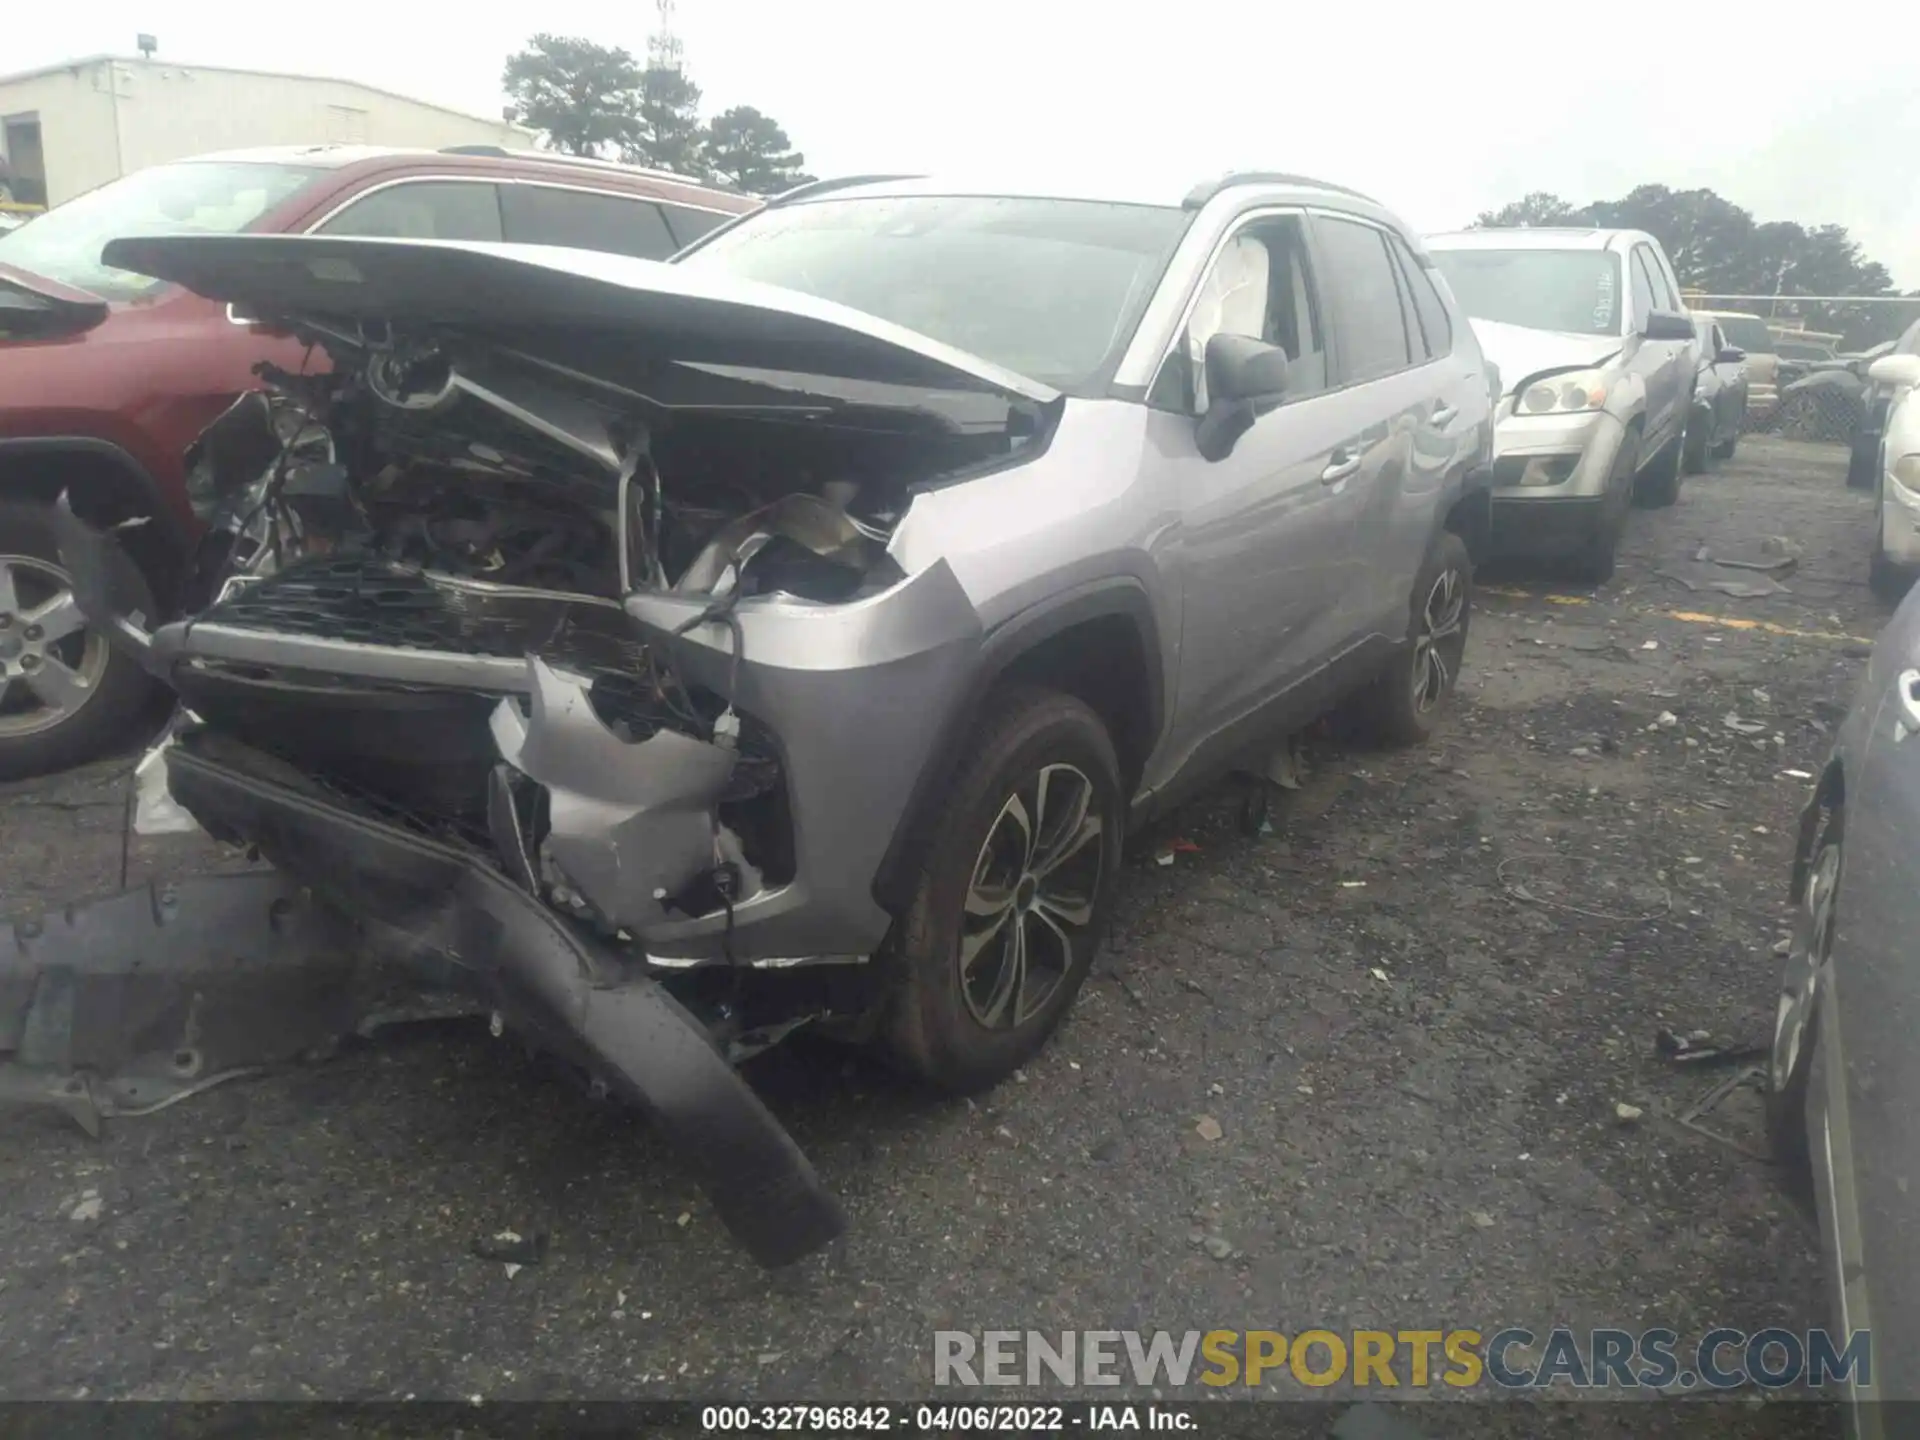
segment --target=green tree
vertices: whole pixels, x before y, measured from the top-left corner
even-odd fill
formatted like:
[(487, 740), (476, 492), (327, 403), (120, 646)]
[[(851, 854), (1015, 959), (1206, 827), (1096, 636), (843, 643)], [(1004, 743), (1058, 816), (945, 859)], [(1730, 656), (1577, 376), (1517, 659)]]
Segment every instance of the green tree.
[(1573, 206), (1558, 196), (1547, 192), (1531, 192), (1520, 200), (1506, 205), (1497, 210), (1482, 212), (1476, 217), (1472, 228), (1504, 228), (1591, 224), (1584, 211)]
[(514, 119), (542, 132), (553, 149), (576, 155), (596, 156), (611, 148), (624, 152), (638, 140), (643, 74), (634, 57), (624, 49), (604, 47), (585, 40), (543, 33), (535, 35), (525, 49), (508, 58), (501, 79)]
[(706, 128), (704, 143), (706, 168), (711, 178), (751, 194), (772, 195), (815, 178), (804, 173), (805, 156), (794, 150), (784, 129), (770, 117), (750, 106), (736, 106), (710, 119)]
[(631, 140), (621, 147), (622, 160), (695, 178), (703, 173), (702, 153), (704, 133), (699, 114), (701, 91), (678, 65), (654, 62), (640, 72), (636, 125)]

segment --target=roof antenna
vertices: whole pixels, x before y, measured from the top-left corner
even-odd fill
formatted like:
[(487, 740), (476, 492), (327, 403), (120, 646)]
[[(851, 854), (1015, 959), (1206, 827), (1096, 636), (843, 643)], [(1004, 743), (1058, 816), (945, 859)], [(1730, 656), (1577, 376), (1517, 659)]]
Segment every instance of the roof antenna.
[(143, 58), (151, 59), (157, 49), (157, 40), (154, 35), (147, 33), (139, 33), (137, 37), (136, 44)]

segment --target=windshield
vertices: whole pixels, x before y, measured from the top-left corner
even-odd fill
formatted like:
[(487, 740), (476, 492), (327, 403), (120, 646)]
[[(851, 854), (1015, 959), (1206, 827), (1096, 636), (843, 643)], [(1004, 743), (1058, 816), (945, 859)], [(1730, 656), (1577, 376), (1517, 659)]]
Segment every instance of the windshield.
[(1775, 344), (1765, 323), (1757, 316), (1742, 314), (1723, 314), (1718, 317), (1718, 323), (1731, 344), (1751, 355), (1775, 353)]
[(139, 171), (61, 204), (17, 229), (0, 235), (0, 262), (115, 300), (132, 298), (160, 284), (151, 278), (101, 265), (101, 250), (107, 241), (121, 236), (240, 232), (322, 172), (308, 167), (238, 162), (191, 162), (158, 166)]
[(1470, 318), (1559, 332), (1613, 336), (1622, 333), (1620, 265), (1617, 255), (1599, 250), (1491, 249), (1433, 250), (1433, 258)]
[(820, 200), (764, 210), (676, 262), (787, 288), (863, 311), (1069, 393), (1088, 393), (1127, 342), (1190, 218), (1181, 209), (1068, 200), (918, 196)]

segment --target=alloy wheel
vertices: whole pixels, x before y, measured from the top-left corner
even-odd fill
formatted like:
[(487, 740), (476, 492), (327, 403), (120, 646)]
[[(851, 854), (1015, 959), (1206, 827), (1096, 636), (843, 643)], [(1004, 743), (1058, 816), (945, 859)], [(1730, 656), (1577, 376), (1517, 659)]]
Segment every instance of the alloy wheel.
[(1464, 650), (1464, 625), (1467, 588), (1465, 577), (1451, 566), (1437, 575), (1424, 601), (1414, 645), (1412, 694), (1416, 711), (1425, 714), (1444, 699), (1459, 669)]
[(1830, 953), (1833, 936), (1841, 853), (1837, 843), (1823, 846), (1810, 871), (1784, 968), (1770, 1062), (1770, 1083), (1776, 1094), (1784, 1091), (1792, 1079), (1803, 1052)]
[(46, 732), (71, 719), (96, 693), (110, 656), (105, 638), (87, 629), (67, 576), (54, 565), (34, 557), (0, 554), (0, 741)]
[(989, 1030), (1019, 1027), (1045, 1007), (1072, 968), (1076, 945), (1089, 944), (1105, 861), (1103, 825), (1094, 784), (1077, 766), (1062, 763), (1045, 766), (1007, 796), (980, 848), (965, 901), (958, 955), (960, 992), (972, 1019)]

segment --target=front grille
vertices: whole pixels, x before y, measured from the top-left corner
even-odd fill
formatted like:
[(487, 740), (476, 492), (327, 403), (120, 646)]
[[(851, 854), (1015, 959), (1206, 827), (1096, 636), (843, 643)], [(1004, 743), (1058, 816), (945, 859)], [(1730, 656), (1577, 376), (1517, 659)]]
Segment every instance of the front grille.
[(537, 652), (553, 664), (632, 673), (644, 666), (645, 647), (631, 634), (631, 624), (618, 609), (555, 596), (505, 593), (454, 584), (370, 556), (334, 556), (300, 562), (279, 574), (240, 589), (201, 614), (200, 621), (244, 629), (402, 649), (426, 650), (469, 656), (518, 656)]

